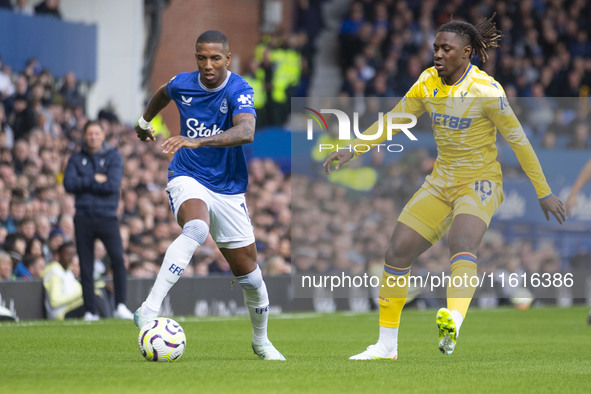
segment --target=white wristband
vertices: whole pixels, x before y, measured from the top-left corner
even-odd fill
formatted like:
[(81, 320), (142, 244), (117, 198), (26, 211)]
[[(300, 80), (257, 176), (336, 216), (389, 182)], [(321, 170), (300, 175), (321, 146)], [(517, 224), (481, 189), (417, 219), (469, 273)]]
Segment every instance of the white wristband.
[(150, 122), (147, 122), (142, 115), (138, 120), (138, 125), (141, 129), (146, 130), (149, 128), (150, 124)]

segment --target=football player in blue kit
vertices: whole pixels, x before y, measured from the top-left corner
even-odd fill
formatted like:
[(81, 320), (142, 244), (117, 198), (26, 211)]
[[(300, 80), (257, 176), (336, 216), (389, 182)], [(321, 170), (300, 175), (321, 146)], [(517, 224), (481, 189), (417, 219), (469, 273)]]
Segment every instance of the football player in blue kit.
[(181, 120), (181, 134), (168, 138), (163, 144), (163, 152), (174, 157), (169, 165), (167, 192), (173, 214), (183, 231), (168, 248), (154, 285), (147, 298), (135, 314), (134, 320), (138, 328), (157, 317), (164, 298), (182, 274), (197, 248), (204, 244), (209, 232), (228, 262), (238, 283), (242, 286), (253, 329), (252, 347), (255, 354), (266, 360), (286, 360), (267, 338), (269, 303), (267, 289), (256, 260), (255, 239), (246, 204), (245, 195), (248, 183), (248, 172), (242, 146), (253, 141), (255, 132), (256, 114), (253, 102), (253, 89), (241, 76), (228, 70), (231, 58), (227, 38), (221, 32), (210, 30), (200, 35), (196, 42), (197, 71), (178, 74), (157, 90), (135, 128), (138, 136), (142, 141), (154, 141), (153, 128), (148, 124), (172, 99), (178, 107)]

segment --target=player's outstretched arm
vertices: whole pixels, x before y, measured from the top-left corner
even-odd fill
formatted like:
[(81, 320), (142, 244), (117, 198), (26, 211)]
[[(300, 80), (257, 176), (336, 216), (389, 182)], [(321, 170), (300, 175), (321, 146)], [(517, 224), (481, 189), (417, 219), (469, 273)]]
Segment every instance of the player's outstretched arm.
[(331, 153), (326, 159), (323, 164), (326, 174), (330, 174), (331, 170), (331, 166), (333, 161), (337, 161), (337, 164), (335, 166), (335, 170), (339, 170), (343, 165), (352, 159), (354, 155), (352, 151), (345, 150), (336, 151)]
[(567, 215), (571, 215), (573, 211), (577, 204), (577, 195), (580, 191), (591, 179), (591, 160), (589, 160), (583, 168), (579, 174), (566, 200), (566, 211)]
[(231, 147), (251, 143), (254, 139), (256, 120), (254, 115), (250, 113), (239, 113), (232, 117), (234, 126), (226, 130), (225, 132), (208, 137), (200, 138), (192, 138), (181, 136), (176, 136), (168, 138), (163, 144), (163, 152), (166, 154), (173, 154), (181, 148), (196, 148), (204, 146), (215, 147)]
[(155, 140), (154, 134), (154, 129), (148, 123), (164, 108), (168, 105), (171, 100), (166, 93), (166, 85), (162, 85), (156, 92), (151, 99), (142, 117), (138, 120), (138, 124), (134, 127), (138, 137), (141, 141)]
[(565, 221), (566, 215), (566, 211), (563, 203), (558, 197), (552, 194), (547, 197), (539, 200), (540, 205), (548, 222), (550, 219), (549, 213), (552, 213), (560, 225)]
[[(389, 122), (388, 119), (389, 115), (387, 112), (383, 117), (375, 122), (363, 132), (364, 138), (362, 139), (358, 138), (351, 142), (351, 151), (343, 150), (331, 153), (326, 159), (323, 164), (326, 173), (331, 174), (332, 161), (336, 161), (335, 170), (338, 170), (356, 155), (354, 148), (357, 144), (376, 146), (385, 141), (388, 137), (388, 133), (377, 131), (386, 129), (385, 125)], [(411, 114), (416, 118), (420, 117), (426, 110), (423, 101), (422, 85), (424, 81), (422, 77), (426, 75), (424, 72), (411, 88), (390, 112), (397, 113)], [(411, 128), (407, 117), (393, 119), (394, 123), (401, 125), (407, 124)], [(403, 129), (395, 129), (393, 135), (401, 131)], [(357, 151), (357, 156), (364, 153), (367, 151)], [(409, 129), (405, 129), (406, 134)]]

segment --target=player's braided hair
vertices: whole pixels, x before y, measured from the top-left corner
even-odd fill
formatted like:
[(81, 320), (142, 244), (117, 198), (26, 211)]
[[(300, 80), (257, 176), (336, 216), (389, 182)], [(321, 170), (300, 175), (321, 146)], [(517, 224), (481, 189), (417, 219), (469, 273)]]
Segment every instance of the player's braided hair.
[(488, 58), (487, 50), (490, 48), (495, 48), (499, 47), (499, 42), (502, 36), (502, 32), (496, 28), (496, 24), (493, 20), (496, 14), (495, 12), (490, 18), (484, 20), (475, 26), (467, 22), (453, 20), (441, 26), (438, 32), (451, 32), (463, 36), (476, 54), (482, 63), (486, 62)]

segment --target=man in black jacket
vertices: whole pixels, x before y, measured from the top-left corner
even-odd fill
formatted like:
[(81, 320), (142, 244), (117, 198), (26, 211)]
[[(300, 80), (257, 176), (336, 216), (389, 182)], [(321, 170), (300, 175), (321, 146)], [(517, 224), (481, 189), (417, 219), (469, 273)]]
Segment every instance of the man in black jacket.
[(123, 174), (123, 165), (121, 156), (115, 148), (105, 141), (105, 133), (100, 123), (96, 121), (88, 121), (84, 128), (84, 140), (81, 151), (71, 155), (64, 173), (64, 188), (75, 195), (76, 214), (74, 219), (77, 250), (79, 256), (85, 312), (84, 320), (97, 320), (94, 287), (94, 244), (96, 239), (101, 239), (106, 249), (112, 265), (116, 309), (113, 316), (117, 318), (132, 319), (133, 315), (125, 305), (126, 291), (126, 271), (123, 258), (123, 250), (117, 213), (121, 183)]

